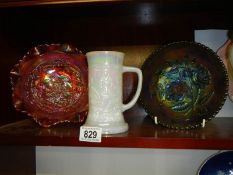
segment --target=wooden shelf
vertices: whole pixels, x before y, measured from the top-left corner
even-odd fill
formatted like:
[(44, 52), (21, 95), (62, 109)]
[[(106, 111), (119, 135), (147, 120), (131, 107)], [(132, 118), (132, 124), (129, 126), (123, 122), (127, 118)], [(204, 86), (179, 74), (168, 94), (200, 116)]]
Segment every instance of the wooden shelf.
[(123, 2), (131, 1), (129, 0), (2, 0), (0, 3), (0, 7), (22, 7), (29, 6), (46, 5), (55, 5), (62, 4), (62, 5), (66, 4), (70, 5), (71, 4), (77, 4), (94, 3), (106, 3)]
[[(0, 7), (16, 7), (35, 6), (39, 6), (58, 5), (63, 5), (88, 4), (96, 4), (119, 3), (128, 3), (128, 2), (132, 4), (133, 3), (147, 2), (164, 3), (170, 4), (181, 3), (187, 3), (187, 1), (185, 0), (152, 0), (154, 1), (149, 0), (145, 1), (135, 0), (1, 0), (0, 5)], [(208, 3), (212, 2), (212, 4), (211, 4), (212, 6), (215, 2), (208, 0), (189, 0), (188, 3)], [(223, 0), (222, 2), (228, 2), (227, 0)]]
[(35, 145), (44, 146), (69, 146), (92, 147), (111, 147), (148, 148), (178, 149), (233, 149), (233, 118), (215, 118), (208, 122), (205, 128), (200, 128), (189, 130), (174, 130), (159, 126), (154, 124), (153, 121), (142, 112), (136, 108), (134, 108), (125, 113), (126, 120), (129, 124), (129, 131), (125, 133), (113, 135), (103, 135), (101, 143), (79, 142), (79, 125), (65, 124), (48, 128), (43, 128), (39, 126), (33, 121), (29, 119), (13, 123), (0, 127), (0, 145), (26, 145), (37, 146)]

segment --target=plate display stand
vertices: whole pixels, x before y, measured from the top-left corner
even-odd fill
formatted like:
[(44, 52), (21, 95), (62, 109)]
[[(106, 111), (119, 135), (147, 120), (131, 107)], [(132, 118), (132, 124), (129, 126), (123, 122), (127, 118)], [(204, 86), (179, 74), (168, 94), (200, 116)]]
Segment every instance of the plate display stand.
[[(206, 124), (206, 121), (207, 120), (203, 119), (201, 124), (202, 128), (204, 128)], [(158, 119), (155, 115), (153, 118), (154, 118), (154, 122), (157, 126), (159, 123), (158, 124)]]

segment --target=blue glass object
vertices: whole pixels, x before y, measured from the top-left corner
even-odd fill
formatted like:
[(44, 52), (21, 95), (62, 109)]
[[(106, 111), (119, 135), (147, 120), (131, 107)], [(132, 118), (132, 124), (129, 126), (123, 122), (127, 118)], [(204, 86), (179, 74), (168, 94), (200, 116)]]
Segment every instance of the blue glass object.
[(233, 175), (233, 151), (227, 151), (215, 155), (206, 160), (204, 164), (201, 167), (199, 171), (198, 175)]

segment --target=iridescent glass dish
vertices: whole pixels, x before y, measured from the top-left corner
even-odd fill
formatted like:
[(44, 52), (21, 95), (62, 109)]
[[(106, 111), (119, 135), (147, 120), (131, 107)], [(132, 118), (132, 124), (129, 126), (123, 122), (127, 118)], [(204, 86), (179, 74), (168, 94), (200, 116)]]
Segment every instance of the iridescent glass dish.
[(82, 122), (85, 118), (88, 105), (87, 83), (88, 81), (87, 76), (87, 63), (86, 56), (79, 50), (67, 44), (52, 44), (50, 45), (40, 45), (31, 49), (13, 68), (11, 71), (11, 79), (13, 92), (12, 94), (14, 106), (18, 110), (26, 113), (42, 126), (47, 127), (60, 123), (70, 121)]
[(144, 82), (140, 99), (140, 102), (150, 117), (157, 117), (157, 122), (162, 125), (170, 128), (179, 129), (188, 129), (200, 126), (204, 119), (207, 121), (214, 117), (221, 108), (225, 101), (228, 87), (227, 73), (223, 64), (217, 55), (212, 50), (201, 44), (193, 42), (182, 41), (180, 42), (176, 42), (163, 46), (151, 54), (146, 60), (142, 67), (143, 77)]

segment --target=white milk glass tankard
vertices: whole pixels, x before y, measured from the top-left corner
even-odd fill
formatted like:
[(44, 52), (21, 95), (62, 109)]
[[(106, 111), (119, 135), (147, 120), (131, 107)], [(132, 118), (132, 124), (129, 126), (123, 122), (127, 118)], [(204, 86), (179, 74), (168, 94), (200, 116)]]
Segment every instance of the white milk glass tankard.
[[(132, 107), (136, 102), (140, 94), (142, 85), (142, 73), (140, 69), (133, 67), (123, 66), (124, 53), (120, 52), (112, 51), (93, 51), (87, 53), (88, 67), (88, 78), (89, 106), (89, 110), (87, 118), (84, 126), (97, 127), (102, 127), (102, 134), (113, 134), (125, 132), (128, 130), (128, 125), (125, 121), (122, 112)], [(123, 104), (122, 90), (123, 92), (122, 77), (124, 72), (135, 72), (138, 76), (138, 83), (136, 92), (134, 96), (131, 101), (127, 104)]]

